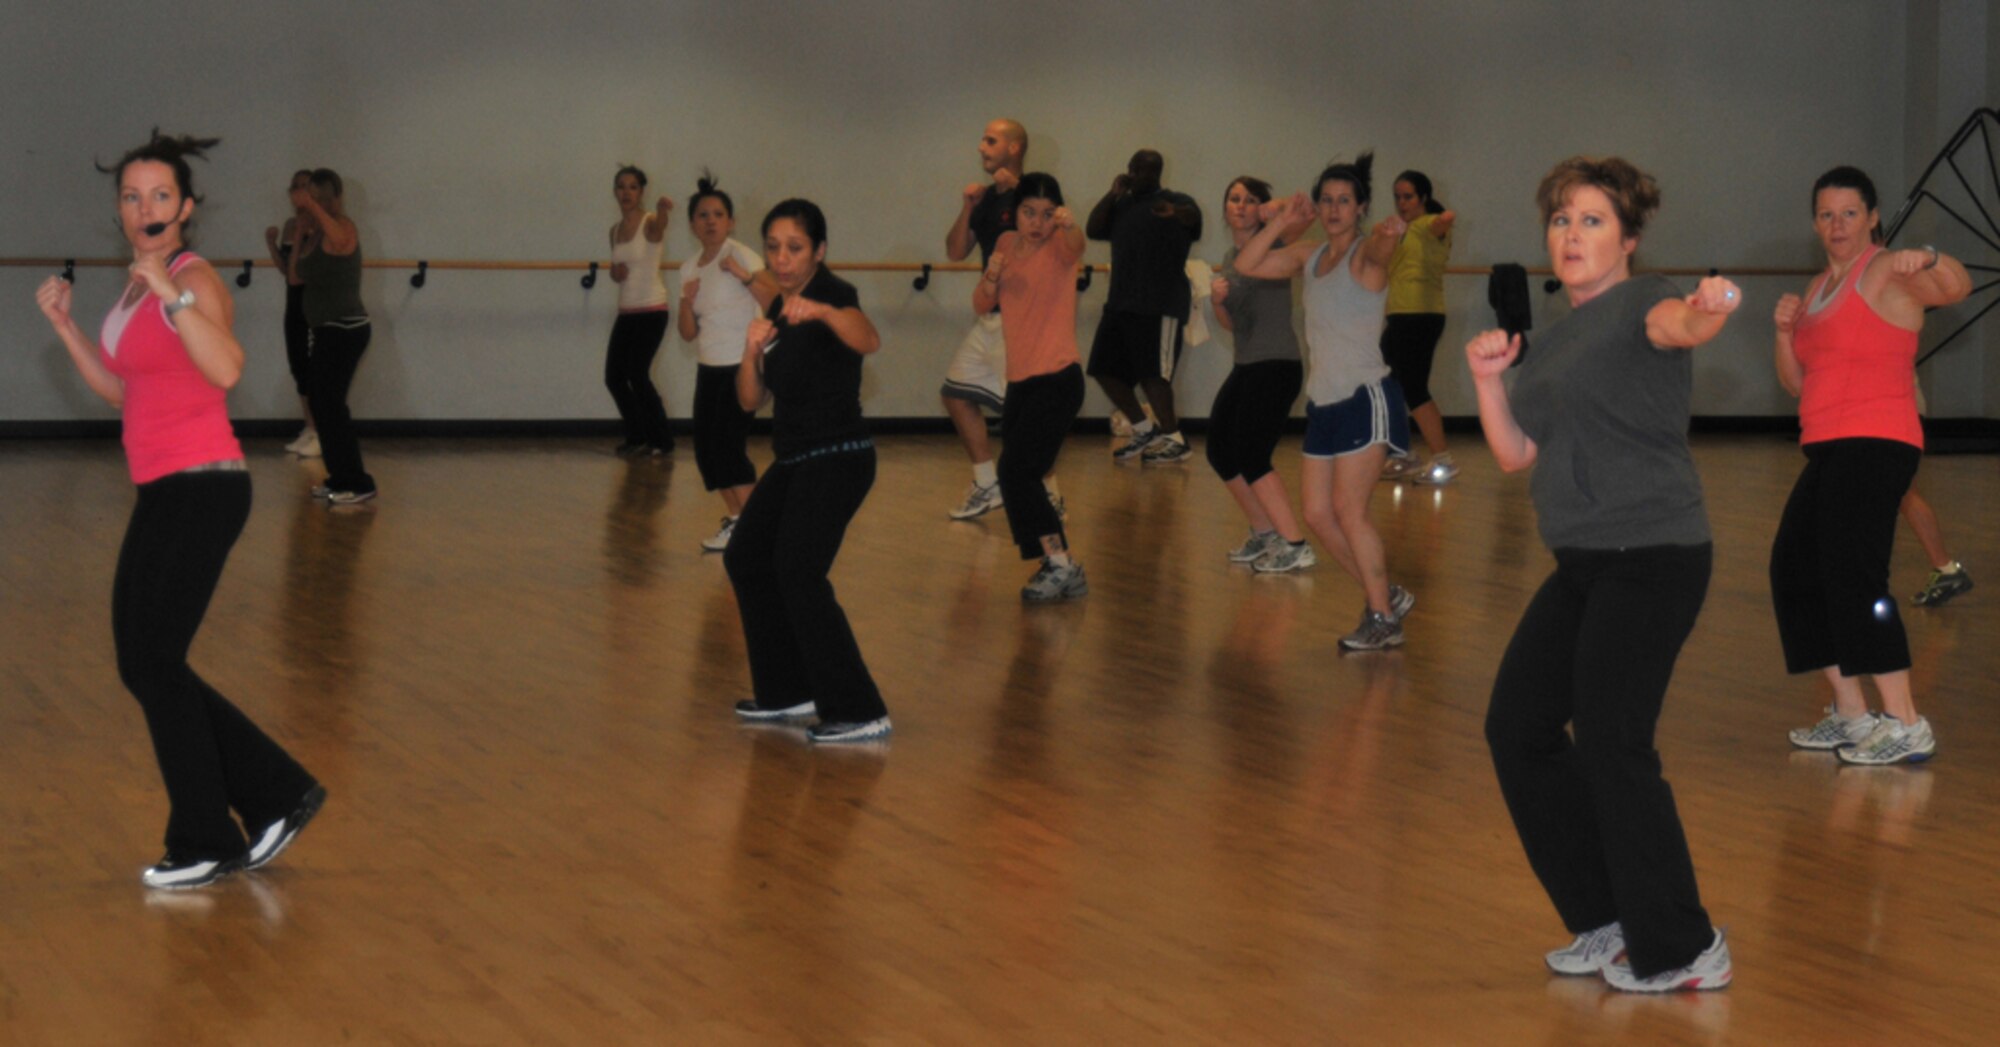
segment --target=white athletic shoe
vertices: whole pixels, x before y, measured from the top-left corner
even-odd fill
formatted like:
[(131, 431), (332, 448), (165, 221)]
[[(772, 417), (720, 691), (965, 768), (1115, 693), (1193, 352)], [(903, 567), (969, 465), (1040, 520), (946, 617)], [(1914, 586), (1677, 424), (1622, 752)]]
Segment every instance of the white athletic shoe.
[(1596, 929), (1576, 935), (1571, 945), (1545, 954), (1545, 961), (1550, 970), (1558, 974), (1570, 976), (1597, 975), (1624, 951), (1625, 945), (1621, 923), (1613, 922)]
[(321, 446), (317, 432), (309, 429), (297, 440), (285, 449), (301, 458), (314, 458), (322, 456)]
[(1644, 978), (1637, 977), (1624, 956), (1604, 967), (1602, 973), (1607, 984), (1617, 990), (1636, 993), (1664, 993), (1682, 991), (1715, 990), (1727, 987), (1733, 979), (1733, 965), (1723, 932), (1716, 929), (1711, 946), (1695, 958), (1689, 965)]
[(1831, 705), (1826, 710), (1827, 715), (1811, 727), (1792, 729), (1788, 734), (1791, 744), (1797, 748), (1829, 751), (1848, 747), (1864, 742), (1874, 731), (1879, 718), (1870, 712), (1851, 719), (1839, 715)]
[(970, 487), (963, 502), (957, 507), (949, 510), (950, 518), (956, 520), (969, 520), (1003, 507), (1003, 500), (998, 484), (982, 485), (975, 482)]
[(739, 516), (726, 516), (722, 518), (720, 527), (717, 533), (701, 542), (702, 549), (706, 552), (721, 552), (726, 551), (732, 537), (734, 528), (738, 522)]

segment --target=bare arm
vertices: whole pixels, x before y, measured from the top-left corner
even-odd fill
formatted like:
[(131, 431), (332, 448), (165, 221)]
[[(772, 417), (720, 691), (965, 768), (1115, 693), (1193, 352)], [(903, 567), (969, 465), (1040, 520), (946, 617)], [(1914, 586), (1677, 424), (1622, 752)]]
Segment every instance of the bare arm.
[(953, 262), (961, 262), (969, 256), (976, 243), (970, 227), (971, 217), (979, 202), (989, 190), (987, 186), (975, 183), (966, 186), (962, 196), (961, 210), (947, 234), (945, 244), (947, 259)]
[(1957, 259), (1931, 248), (1884, 252), (1870, 268), (1884, 270), (1886, 278), (1882, 288), (1883, 305), (1902, 313), (1900, 298), (1907, 302), (1908, 317), (1886, 316), (1893, 322), (1906, 319), (1902, 326), (1913, 327), (1920, 325), (1922, 310), (1954, 304), (1970, 294), (1972, 282), (1968, 272)]
[(296, 190), (293, 195), (293, 202), (311, 215), (320, 231), (319, 249), (333, 256), (345, 256), (353, 253), (358, 247), (358, 233), (355, 225), (349, 218), (335, 216), (326, 211), (310, 194), (302, 190)]
[(1261, 279), (1288, 279), (1301, 272), (1312, 251), (1311, 245), (1295, 243), (1282, 247), (1276, 246), (1289, 230), (1304, 228), (1304, 224), (1310, 221), (1310, 205), (1300, 193), (1285, 202), (1250, 241), (1239, 250), (1235, 262), (1237, 272), (1246, 277)]
[(972, 300), (975, 314), (983, 316), (995, 310), (998, 306), (999, 284), (1009, 257), (1018, 241), (1018, 234), (1009, 231), (1000, 238), (973, 292)]
[[(288, 272), (287, 260), (281, 250), (282, 243), (291, 238), (295, 230), (296, 218), (287, 218), (281, 231), (279, 227), (268, 227), (266, 231), (266, 241), (267, 251), (273, 266), (281, 272)], [(295, 242), (293, 250), (296, 254), (297, 246)]]
[(1521, 349), (1521, 335), (1510, 336), (1503, 330), (1488, 330), (1475, 337), (1467, 346), (1468, 364), (1473, 377), (1483, 432), (1498, 465), (1506, 472), (1516, 472), (1531, 466), (1537, 458), (1538, 448), (1521, 428), (1512, 413), (1507, 389), (1501, 376), (1518, 357)]
[(644, 231), (648, 243), (661, 243), (668, 227), (670, 216), (675, 205), (671, 199), (663, 195), (658, 198), (656, 210)]
[(1741, 304), (1742, 296), (1737, 286), (1723, 277), (1709, 277), (1702, 280), (1695, 293), (1684, 299), (1669, 299), (1656, 304), (1646, 317), (1647, 337), (1653, 345), (1663, 348), (1693, 348), (1706, 343), (1721, 331), (1729, 315)]
[(700, 283), (699, 278), (683, 279), (681, 286), (677, 329), (684, 341), (693, 342), (699, 337), (699, 326), (695, 315), (694, 304), (699, 291)]
[(1454, 211), (1447, 210), (1434, 217), (1429, 227), (1430, 234), (1441, 241), (1449, 237), (1455, 222), (1456, 215)]
[(211, 385), (225, 390), (233, 387), (241, 377), (245, 352), (233, 334), (233, 302), (218, 275), (205, 261), (193, 263), (170, 275), (161, 259), (151, 259), (134, 264), (132, 271), (162, 303), (172, 303), (186, 291), (194, 292), (194, 305), (169, 317), (169, 323), (177, 330), (191, 362)]
[(746, 333), (745, 351), (737, 373), (737, 393), (740, 407), (747, 412), (754, 412), (761, 408), (768, 397), (768, 390), (763, 380), (764, 349), (776, 336), (776, 328), (773, 322), (760, 316), (751, 324)]
[(1234, 332), (1233, 320), (1226, 306), (1225, 301), (1231, 287), (1226, 277), (1218, 276), (1212, 280), (1210, 288), (1211, 292), (1210, 299), (1214, 314), (1220, 327), (1226, 331)]
[(80, 375), (91, 390), (114, 407), (122, 407), (122, 381), (104, 366), (95, 345), (84, 335), (71, 316), (72, 286), (59, 276), (49, 276), (38, 288), (36, 298), (39, 307), (64, 345)]
[(1087, 218), (1085, 230), (1089, 240), (1110, 241), (1112, 233), (1112, 217), (1116, 202), (1130, 193), (1130, 180), (1128, 175), (1121, 174), (1115, 178), (1112, 187), (1095, 205)]
[(1376, 224), (1351, 264), (1353, 277), (1362, 288), (1371, 292), (1380, 291), (1387, 285), (1389, 266), (1395, 251), (1408, 227), (1400, 217), (1393, 215)]

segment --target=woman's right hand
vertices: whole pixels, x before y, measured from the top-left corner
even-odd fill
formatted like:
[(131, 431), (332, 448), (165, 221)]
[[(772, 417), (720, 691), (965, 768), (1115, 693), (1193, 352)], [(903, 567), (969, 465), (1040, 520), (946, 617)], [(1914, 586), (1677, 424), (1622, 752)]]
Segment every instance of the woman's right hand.
[(37, 303), (45, 317), (59, 330), (72, 326), (71, 307), (73, 290), (71, 284), (60, 276), (50, 276), (38, 287), (36, 295)]
[(1466, 347), (1469, 368), (1476, 379), (1500, 375), (1518, 358), (1521, 347), (1521, 337), (1518, 333), (1510, 336), (1505, 330), (1494, 329), (1483, 332), (1473, 338)]
[(1780, 297), (1774, 312), (1774, 322), (1778, 333), (1790, 334), (1794, 331), (1803, 306), (1802, 298), (1795, 294), (1785, 294)]
[(1212, 279), (1210, 287), (1211, 297), (1214, 301), (1223, 302), (1228, 296), (1231, 285), (1226, 277), (1218, 275)]
[(776, 338), (777, 330), (775, 323), (760, 316), (750, 324), (747, 330), (743, 363), (754, 366), (761, 364), (764, 348)]
[(681, 298), (684, 303), (692, 303), (696, 298), (699, 292), (700, 282), (699, 278), (692, 278), (683, 282), (681, 286)]

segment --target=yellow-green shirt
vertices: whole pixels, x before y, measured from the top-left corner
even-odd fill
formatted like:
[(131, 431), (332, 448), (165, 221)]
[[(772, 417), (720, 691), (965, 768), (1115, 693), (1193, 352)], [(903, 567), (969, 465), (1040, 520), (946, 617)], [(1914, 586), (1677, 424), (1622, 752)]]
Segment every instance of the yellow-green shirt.
[(1426, 214), (1411, 224), (1393, 254), (1389, 269), (1386, 313), (1391, 314), (1444, 314), (1443, 277), (1451, 247), (1450, 233), (1441, 239), (1430, 231), (1437, 215)]

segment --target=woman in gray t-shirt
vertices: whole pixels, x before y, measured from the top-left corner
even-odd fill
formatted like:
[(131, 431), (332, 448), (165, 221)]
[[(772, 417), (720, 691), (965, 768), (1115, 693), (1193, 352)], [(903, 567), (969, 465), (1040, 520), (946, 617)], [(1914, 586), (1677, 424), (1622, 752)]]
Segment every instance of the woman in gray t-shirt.
[(1285, 573), (1310, 567), (1317, 561), (1294, 514), (1281, 476), (1273, 468), (1272, 457), (1303, 384), (1303, 364), (1292, 318), (1293, 280), (1248, 278), (1235, 269), (1236, 253), (1263, 228), (1272, 193), (1269, 183), (1246, 175), (1231, 182), (1226, 192), (1224, 214), (1233, 243), (1210, 289), (1217, 322), (1234, 335), (1234, 364), (1211, 407), (1207, 459), (1245, 516), (1251, 530), (1247, 540), (1228, 554), (1231, 562), (1249, 564), (1262, 573)]
[(1541, 532), (1558, 565), (1527, 607), (1498, 669), (1485, 728), (1503, 795), (1532, 867), (1575, 940), (1544, 958), (1556, 974), (1601, 975), (1613, 988), (1640, 993), (1723, 988), (1733, 976), (1728, 946), (1702, 906), (1685, 837), (1653, 739), (1674, 663), (1704, 601), (1713, 558), (1700, 485), (1686, 442), (1692, 381), (1691, 349), (1713, 339), (1742, 298), (1731, 282), (1711, 276), (1686, 298), (1660, 276), (1632, 277), (1631, 263), (1644, 222), (1658, 207), (1657, 183), (1622, 159), (1573, 158), (1556, 166), (1537, 191), (1551, 264), (1574, 310), (1540, 337), (1511, 392), (1501, 377), (1520, 356), (1521, 336), (1487, 330), (1466, 346), (1485, 435), (1500, 467), (1510, 472), (1533, 467), (1531, 490)]

